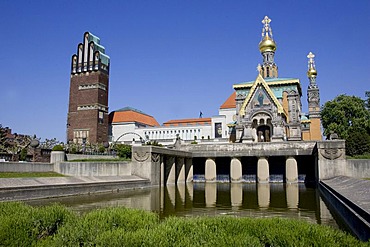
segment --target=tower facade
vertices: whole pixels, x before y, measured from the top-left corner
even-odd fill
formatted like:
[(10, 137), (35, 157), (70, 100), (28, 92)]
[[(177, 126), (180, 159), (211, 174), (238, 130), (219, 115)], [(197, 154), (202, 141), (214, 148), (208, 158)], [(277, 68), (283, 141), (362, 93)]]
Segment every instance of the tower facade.
[(83, 43), (78, 44), (77, 53), (72, 56), (70, 83), (69, 106), (67, 124), (67, 141), (81, 144), (84, 143), (102, 143), (108, 141), (108, 128), (109, 124), (108, 105), (109, 72), (110, 58), (105, 53), (105, 48), (100, 43), (100, 39), (87, 31), (83, 37)]
[(308, 108), (309, 112), (310, 126), (310, 140), (322, 140), (321, 133), (320, 98), (319, 90), (318, 86), (316, 82), (317, 72), (315, 65), (315, 60), (314, 62), (315, 55), (311, 52), (307, 55), (308, 61), (308, 68), (307, 75), (310, 83), (309, 83), (307, 91)]
[(273, 41), (272, 29), (270, 25), (271, 19), (269, 19), (266, 15), (265, 17), (262, 21), (263, 25), (264, 25), (262, 29), (262, 38), (260, 44), (259, 42), (259, 47), (261, 54), (263, 58), (263, 63), (261, 66), (259, 63), (258, 68), (259, 72), (263, 78), (277, 78), (278, 76), (278, 68), (274, 61), (274, 57), (276, 49), (276, 44), (274, 40)]

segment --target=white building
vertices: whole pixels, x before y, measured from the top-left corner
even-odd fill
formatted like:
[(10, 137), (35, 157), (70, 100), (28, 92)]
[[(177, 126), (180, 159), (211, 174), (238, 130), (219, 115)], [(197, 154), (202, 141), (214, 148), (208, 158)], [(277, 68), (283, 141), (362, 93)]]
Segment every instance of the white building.
[(161, 127), (154, 117), (131, 107), (127, 107), (114, 111), (110, 113), (110, 141), (113, 142), (130, 144), (135, 143), (139, 143), (142, 141), (156, 141), (161, 144), (166, 145), (173, 145), (178, 136), (183, 142), (188, 143), (196, 142), (198, 143), (215, 142), (229, 142), (230, 136), (229, 128), (235, 121), (235, 116), (236, 112), (235, 105), (235, 93), (233, 93), (219, 109), (219, 115), (208, 118), (199, 118), (172, 120), (165, 122)]

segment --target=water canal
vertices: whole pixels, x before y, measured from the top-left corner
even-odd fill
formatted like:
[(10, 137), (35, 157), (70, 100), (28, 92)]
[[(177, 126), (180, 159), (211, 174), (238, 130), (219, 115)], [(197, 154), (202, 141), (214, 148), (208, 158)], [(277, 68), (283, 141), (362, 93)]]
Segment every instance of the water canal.
[(123, 207), (142, 209), (157, 212), (161, 218), (172, 216), (186, 217), (199, 216), (207, 216), (230, 215), (241, 217), (278, 217), (299, 219), (314, 223), (330, 226), (336, 228), (341, 228), (328, 209), (325, 203), (321, 198), (317, 189), (306, 187), (304, 183), (295, 184), (273, 183), (268, 184), (248, 183), (241, 184), (219, 183), (188, 183), (177, 185), (169, 185), (165, 187), (144, 188), (124, 191), (86, 195), (55, 198), (34, 200), (28, 201), (27, 203), (34, 206), (47, 205), (57, 202), (66, 206), (79, 213), (87, 212), (94, 209), (112, 206), (125, 206)]

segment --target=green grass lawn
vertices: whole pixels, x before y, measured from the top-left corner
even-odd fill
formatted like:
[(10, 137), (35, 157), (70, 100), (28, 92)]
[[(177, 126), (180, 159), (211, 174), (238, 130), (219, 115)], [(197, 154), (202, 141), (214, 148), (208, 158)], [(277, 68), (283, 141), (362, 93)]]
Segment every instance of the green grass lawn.
[(121, 158), (112, 159), (104, 158), (106, 159), (103, 158), (99, 159), (81, 159), (71, 160), (67, 162), (112, 162), (127, 161), (131, 161), (131, 159)]
[(21, 178), (42, 177), (64, 177), (65, 175), (53, 172), (0, 172), (0, 178)]
[(263, 247), (269, 246), (294, 247), (318, 246), (333, 247), (342, 246), (353, 247), (370, 246), (370, 242), (362, 242), (349, 234), (336, 229), (299, 220), (275, 218), (252, 218), (244, 217), (240, 218), (223, 216), (217, 217), (202, 217), (186, 218), (170, 217), (161, 221), (158, 215), (152, 212), (116, 207), (94, 210), (88, 213), (80, 215), (61, 205), (55, 205), (40, 207), (32, 207), (20, 202), (2, 202), (0, 206), (0, 246), (40, 246), (44, 247), (75, 246), (93, 246), (116, 247), (126, 246), (169, 247), (215, 246), (220, 247), (240, 246)]

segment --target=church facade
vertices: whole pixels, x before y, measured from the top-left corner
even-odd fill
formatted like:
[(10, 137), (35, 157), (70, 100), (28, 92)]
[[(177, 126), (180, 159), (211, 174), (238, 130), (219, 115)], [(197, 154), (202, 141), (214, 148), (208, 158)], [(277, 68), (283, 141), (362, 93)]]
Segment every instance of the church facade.
[(246, 142), (266, 142), (289, 141), (312, 140), (321, 140), (320, 121), (320, 113), (319, 90), (315, 80), (317, 73), (314, 62), (314, 55), (309, 53), (308, 71), (307, 73), (310, 83), (308, 90), (309, 115), (305, 115), (302, 111), (302, 106), (301, 102), (302, 92), (300, 81), (296, 78), (278, 78), (278, 68), (274, 61), (275, 52), (277, 47), (272, 34), (272, 29), (270, 25), (271, 20), (266, 16), (263, 20), (262, 39), (259, 45), (259, 49), (263, 58), (263, 63), (258, 65), (258, 76), (254, 81), (246, 83), (237, 84), (233, 86), (236, 92), (236, 121), (232, 131), (235, 135), (235, 141)]

